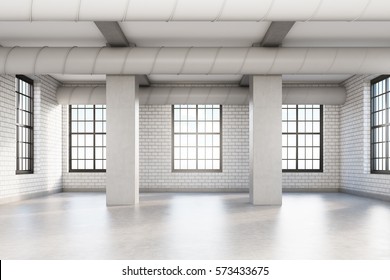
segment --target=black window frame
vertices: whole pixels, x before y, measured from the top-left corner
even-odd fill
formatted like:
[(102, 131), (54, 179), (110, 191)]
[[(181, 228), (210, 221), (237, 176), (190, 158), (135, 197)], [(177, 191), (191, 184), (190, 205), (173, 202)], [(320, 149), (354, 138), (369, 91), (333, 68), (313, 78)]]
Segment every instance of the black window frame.
[[(323, 104), (291, 104), (288, 106), (296, 106), (296, 113), (295, 120), (296, 124), (295, 133), (286, 132), (288, 133), (282, 132), (282, 136), (286, 134), (289, 135), (296, 135), (295, 142), (295, 159), (296, 163), (294, 169), (282, 169), (282, 173), (322, 173), (323, 171)], [(319, 135), (320, 141), (320, 146), (319, 157), (320, 155), (319, 164), (319, 169), (298, 169), (298, 163), (299, 157), (298, 152), (300, 147), (316, 147), (314, 146), (299, 146), (299, 135)], [(299, 111), (299, 107), (297, 107), (303, 105), (315, 105), (320, 106), (320, 122), (319, 120), (320, 127), (319, 132), (299, 132), (299, 121), (298, 117)], [(313, 120), (306, 120), (305, 118), (304, 122), (313, 122)], [(283, 123), (283, 117), (282, 120)]]
[[(370, 170), (372, 174), (390, 174), (390, 134), (390, 93), (390, 75), (381, 75), (371, 81), (370, 86)], [(375, 99), (380, 96), (384, 96), (385, 101), (384, 109), (375, 110)], [(382, 157), (376, 157), (376, 144), (385, 144), (386, 150), (384, 157), (382, 152)], [(385, 124), (375, 125), (375, 115), (381, 111), (385, 116)], [(378, 95), (375, 95), (374, 90), (375, 85), (383, 81), (384, 81), (385, 88), (384, 92)], [(375, 138), (375, 131), (379, 128), (383, 128), (384, 132), (382, 135), (382, 141), (377, 142)], [(375, 161), (378, 159), (383, 159), (386, 165), (385, 170), (378, 170)]]
[[(101, 168), (103, 169), (96, 169), (96, 135), (105, 135), (106, 137), (106, 131), (104, 132), (96, 132), (96, 109), (100, 109), (101, 108), (96, 108), (96, 105), (91, 105), (89, 106), (93, 106), (93, 132), (72, 132), (72, 106), (78, 106), (76, 105), (69, 105), (68, 111), (69, 113), (69, 141), (69, 146), (68, 144), (69, 152), (69, 157), (68, 162), (69, 168), (69, 172), (76, 173), (105, 173), (107, 169)], [(73, 161), (72, 152), (72, 135), (93, 135), (93, 169), (76, 169), (72, 168), (72, 159)], [(102, 146), (97, 146), (99, 147), (106, 148), (106, 144), (104, 147), (104, 145)], [(106, 118), (102, 121), (106, 123)], [(106, 158), (102, 158), (102, 160), (106, 161)], [(88, 147), (84, 145), (83, 147)], [(86, 105), (81, 105), (84, 106)]]
[[(16, 120), (15, 118), (16, 126), (16, 174), (34, 174), (34, 81), (31, 79), (23, 75), (16, 75), (15, 80), (16, 106)], [(30, 96), (29, 96), (22, 92), (19, 87), (20, 86), (19, 79), (29, 85), (30, 89)], [(25, 97), (26, 99), (30, 99), (30, 105), (28, 109), (22, 109), (20, 104), (21, 96)], [(26, 119), (29, 114), (30, 125), (28, 125), (19, 121), (20, 111), (26, 113)], [(24, 130), (29, 131), (29, 137), (26, 141), (20, 140), (20, 130)], [(23, 147), (20, 151), (20, 145), (25, 145), (30, 145), (28, 156), (23, 155)], [(26, 160), (28, 164), (29, 168), (27, 169), (21, 169), (20, 164), (20, 160)]]
[[(219, 104), (175, 104), (171, 106), (171, 136), (171, 171), (175, 173), (215, 173), (215, 172), (219, 173), (223, 172), (223, 132), (222, 128), (223, 120), (222, 118), (223, 114), (223, 106)], [(174, 137), (177, 134), (183, 134), (181, 133), (176, 133), (174, 127), (175, 120), (174, 116), (174, 112), (175, 106), (180, 105), (192, 105), (196, 106), (196, 133), (183, 133), (186, 134), (196, 134), (196, 169), (175, 169), (174, 161), (175, 159), (175, 154), (174, 150), (175, 146)], [(198, 136), (199, 134), (203, 135), (204, 134), (218, 134), (216, 133), (208, 133), (198, 132), (198, 128), (199, 120), (198, 114), (199, 106), (206, 106), (209, 105), (218, 105), (219, 107), (219, 150), (220, 148), (219, 155), (219, 169), (198, 169)]]

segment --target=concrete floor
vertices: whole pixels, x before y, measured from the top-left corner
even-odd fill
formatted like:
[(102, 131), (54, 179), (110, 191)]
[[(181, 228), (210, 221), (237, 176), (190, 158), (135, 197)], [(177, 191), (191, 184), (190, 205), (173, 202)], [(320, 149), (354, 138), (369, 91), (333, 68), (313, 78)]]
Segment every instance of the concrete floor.
[(248, 194), (141, 194), (141, 205), (134, 207), (121, 207), (105, 208), (105, 195), (101, 193), (62, 193), (48, 197), (0, 206), (0, 259), (390, 259), (390, 203), (343, 194), (295, 194), (289, 193), (283, 195), (283, 207), (256, 207), (248, 204)]

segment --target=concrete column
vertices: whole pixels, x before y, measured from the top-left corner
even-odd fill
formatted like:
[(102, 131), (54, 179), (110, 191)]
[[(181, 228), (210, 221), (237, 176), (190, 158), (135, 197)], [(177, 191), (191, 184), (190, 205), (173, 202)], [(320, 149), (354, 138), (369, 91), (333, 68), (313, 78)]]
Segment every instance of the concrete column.
[(106, 81), (107, 129), (107, 174), (106, 201), (108, 206), (121, 205), (133, 205), (139, 203), (139, 119), (138, 84), (135, 76), (125, 76), (107, 75)]
[(281, 117), (282, 95), (282, 80), (281, 76), (254, 76), (250, 78), (250, 103), (249, 105), (250, 123), (250, 201), (255, 205), (281, 205), (282, 201), (282, 185), (281, 134), (281, 128), (282, 124)]

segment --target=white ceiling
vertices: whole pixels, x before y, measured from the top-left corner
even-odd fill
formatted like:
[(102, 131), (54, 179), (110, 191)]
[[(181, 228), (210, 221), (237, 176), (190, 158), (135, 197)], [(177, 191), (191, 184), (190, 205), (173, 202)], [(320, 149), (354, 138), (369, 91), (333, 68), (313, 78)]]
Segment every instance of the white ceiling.
[(122, 22), (120, 25), (129, 42), (135, 43), (139, 47), (158, 47), (162, 46), (167, 47), (249, 47), (256, 42), (260, 42), (267, 30), (270, 24), (269, 22)]
[(106, 42), (103, 36), (93, 22), (13, 22), (0, 22), (0, 45), (8, 47), (18, 46), (27, 47), (34, 47), (45, 46), (56, 47), (60, 46), (71, 47), (75, 46), (90, 47), (105, 46)]
[[(142, 47), (170, 46), (219, 47), (248, 47), (257, 42), (261, 41), (271, 22), (160, 22), (121, 22), (120, 25), (128, 41)], [(390, 22), (331, 22), (297, 22), (287, 35), (283, 42), (283, 47), (390, 47)], [(0, 21), (0, 45), (5, 46), (87, 46), (96, 47), (105, 46), (106, 42), (103, 36), (93, 22), (10, 22)], [(149, 78), (152, 83), (183, 82), (197, 83), (202, 81), (208, 83), (238, 83), (242, 77), (238, 75), (223, 76), (161, 75), (151, 75)], [(337, 83), (346, 80), (350, 75), (284, 75), (283, 80), (287, 82), (326, 82)], [(64, 82), (105, 81), (105, 75), (52, 75), (57, 79)]]
[(296, 22), (283, 41), (283, 47), (390, 47), (390, 22)]

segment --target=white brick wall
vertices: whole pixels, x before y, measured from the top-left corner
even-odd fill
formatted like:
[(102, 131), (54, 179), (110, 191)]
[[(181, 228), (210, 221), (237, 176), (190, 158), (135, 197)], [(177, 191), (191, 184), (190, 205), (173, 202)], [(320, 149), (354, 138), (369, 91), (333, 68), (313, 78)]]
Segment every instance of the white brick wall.
[(340, 184), (340, 173), (339, 142), (340, 138), (339, 131), (339, 106), (323, 106), (323, 173), (314, 172), (316, 173), (304, 173), (284, 172), (282, 177), (283, 185), (283, 189), (287, 191), (303, 190), (333, 191), (337, 191)]
[(376, 76), (368, 76), (356, 75), (344, 82), (347, 92), (347, 100), (340, 110), (340, 134), (341, 139), (340, 143), (341, 159), (341, 183), (340, 185), (341, 191), (358, 194), (362, 194), (370, 196), (390, 199), (390, 175), (370, 174), (370, 80)]
[[(223, 106), (223, 173), (171, 173), (171, 105), (151, 106), (140, 106), (140, 188), (146, 190), (167, 190), (171, 189), (190, 190), (200, 189), (207, 190), (247, 189), (249, 172), (249, 115), (248, 106)], [(283, 173), (283, 189), (288, 190), (337, 190), (339, 186), (340, 175), (339, 152), (339, 106), (324, 106), (324, 173)], [(95, 190), (100, 189), (105, 190), (105, 173), (68, 173), (68, 106), (63, 107), (63, 152), (64, 188), (68, 191), (79, 189)]]
[(20, 199), (57, 191), (61, 191), (62, 186), (61, 145), (62, 138), (61, 129), (62, 118), (61, 113), (61, 107), (57, 103), (55, 94), (58, 86), (58, 82), (50, 77), (46, 76), (32, 77), (34, 81), (34, 174), (15, 175), (16, 163), (16, 136), (15, 113), (16, 106), (15, 81), (15, 77), (10, 75), (2, 75), (0, 79), (0, 155), (0, 202), (4, 202), (15, 201)]
[(229, 105), (223, 106), (222, 140), (223, 146), (223, 172), (203, 173), (177, 173), (171, 171), (171, 106), (167, 105), (155, 106), (140, 106), (140, 187), (146, 189), (205, 189), (209, 190), (216, 189), (243, 189), (248, 188), (249, 178), (249, 119), (248, 106), (239, 106)]

